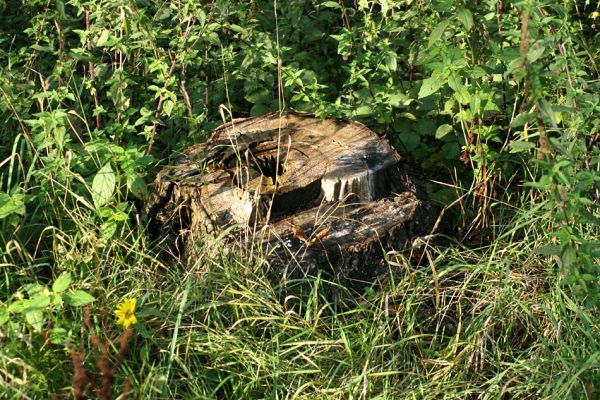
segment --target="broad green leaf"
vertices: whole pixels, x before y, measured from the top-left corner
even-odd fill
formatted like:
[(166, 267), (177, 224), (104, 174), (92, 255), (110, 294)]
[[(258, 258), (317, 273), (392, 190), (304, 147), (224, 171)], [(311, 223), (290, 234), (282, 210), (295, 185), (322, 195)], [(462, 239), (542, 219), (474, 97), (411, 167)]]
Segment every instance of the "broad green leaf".
[(568, 246), (563, 249), (562, 255), (561, 253), (561, 258), (564, 267), (568, 268), (575, 264), (577, 261), (577, 252), (575, 248), (570, 246)]
[(455, 94), (456, 99), (462, 104), (465, 105), (470, 102), (470, 95), (467, 89), (462, 82), (460, 77), (455, 74), (451, 74), (448, 79), (448, 84)]
[(231, 30), (237, 33), (241, 33), (244, 34), (248, 31), (246, 29), (238, 25), (234, 24), (230, 24), (229, 27)]
[(204, 26), (206, 21), (206, 14), (200, 7), (196, 12), (196, 16), (199, 22), (199, 26)]
[(399, 134), (399, 137), (405, 150), (408, 152), (415, 150), (419, 145), (421, 141), (421, 137), (418, 133), (409, 131), (410, 132), (403, 132)]
[(98, 208), (107, 203), (112, 197), (115, 191), (116, 185), (116, 177), (109, 162), (100, 169), (94, 178), (92, 184), (92, 198), (94, 205)]
[(541, 41), (536, 41), (529, 49), (528, 51), (527, 58), (530, 63), (534, 63), (536, 61), (544, 54), (545, 50), (545, 48)]
[(265, 87), (260, 87), (253, 91), (246, 94), (245, 99), (249, 102), (254, 104), (259, 103), (266, 103), (270, 102), (272, 98), (271, 91)]
[(4, 323), (8, 322), (10, 317), (9, 314), (8, 308), (4, 303), (0, 302), (0, 326), (6, 324)]
[(117, 222), (113, 220), (109, 220), (109, 221), (102, 223), (99, 228), (101, 237), (106, 240), (108, 240), (112, 238), (115, 234), (118, 227), (118, 226)]
[(207, 34), (206, 36), (210, 44), (217, 46), (218, 46), (221, 44), (219, 36), (216, 32), (212, 31)]
[(471, 103), (470, 106), (473, 115), (478, 115), (481, 109), (481, 98), (478, 93), (475, 93), (470, 96)]
[(52, 47), (46, 46), (42, 46), (38, 44), (34, 44), (30, 46), (32, 49), (43, 52), (51, 52), (53, 51)]
[(436, 76), (432, 76), (422, 81), (421, 87), (419, 91), (418, 98), (423, 98), (435, 93), (439, 90), (444, 83), (440, 78)]
[(128, 188), (134, 196), (142, 200), (147, 200), (149, 197), (149, 192), (146, 183), (143, 178), (136, 174), (127, 174), (127, 184)]
[(436, 124), (433, 120), (425, 118), (420, 118), (417, 122), (414, 127), (417, 133), (421, 135), (421, 137), (426, 136), (430, 136), (434, 135), (436, 128)]
[(103, 30), (100, 35), (100, 36), (96, 42), (96, 46), (98, 47), (102, 47), (105, 46), (109, 38), (110, 31), (108, 30)]
[(528, 112), (523, 112), (515, 117), (510, 123), (510, 127), (514, 128), (515, 127), (519, 127), (524, 125), (527, 123), (531, 122), (535, 119), (535, 115)]
[(22, 300), (17, 300), (10, 303), (8, 307), (8, 311), (11, 313), (22, 313), (26, 308), (28, 304), (29, 300), (27, 299), (20, 299)]
[(340, 4), (338, 2), (332, 1), (326, 1), (322, 3), (321, 2), (320, 6), (330, 8), (341, 8)]
[(560, 255), (561, 250), (561, 246), (559, 245), (546, 245), (535, 249), (534, 250), (535, 253), (548, 256), (555, 255)]
[(443, 34), (450, 22), (449, 20), (445, 20), (436, 25), (436, 26), (432, 31), (429, 38), (428, 43), (428, 48), (429, 48), (439, 40)]
[(251, 108), (250, 113), (251, 116), (255, 116), (262, 115), (266, 113), (270, 110), (268, 106), (262, 103), (257, 103)]
[(67, 343), (68, 335), (68, 333), (66, 329), (59, 327), (54, 327), (50, 332), (50, 342), (56, 345), (63, 345)]
[(531, 149), (535, 147), (534, 143), (522, 140), (518, 140), (514, 141), (511, 141), (510, 144), (511, 149), (510, 153), (516, 153)]
[(453, 130), (452, 126), (448, 124), (443, 124), (438, 127), (436, 131), (435, 136), (438, 139), (440, 139), (444, 137)]
[(473, 26), (473, 16), (470, 10), (464, 7), (460, 7), (457, 11), (456, 15), (459, 20), (464, 26), (467, 31), (470, 31)]
[(397, 93), (392, 94), (389, 99), (389, 102), (392, 107), (400, 107), (406, 105), (406, 103), (409, 99), (410, 98), (406, 95), (400, 92), (395, 92)]
[(364, 117), (369, 116), (373, 114), (373, 109), (371, 106), (367, 105), (362, 105), (358, 107), (355, 110), (354, 114), (359, 117)]
[(416, 121), (417, 119), (417, 117), (413, 114), (409, 112), (403, 112), (399, 114), (398, 113), (397, 117), (400, 117), (408, 119), (412, 121)]
[(597, 279), (597, 277), (593, 275), (588, 273), (585, 273), (581, 275), (581, 279), (587, 282), (595, 282)]
[(24, 311), (26, 312), (35, 311), (39, 311), (45, 309), (50, 303), (50, 297), (49, 293), (40, 293), (29, 300)]
[(156, 20), (163, 20), (169, 18), (171, 15), (171, 10), (169, 6), (161, 8), (156, 14), (155, 17)]
[(90, 303), (94, 301), (95, 299), (93, 296), (82, 290), (74, 290), (76, 291), (65, 293), (63, 296), (64, 301), (69, 305), (75, 307), (80, 307)]
[(543, 116), (550, 121), (550, 122), (554, 128), (557, 128), (557, 120), (556, 120), (554, 111), (551, 103), (543, 99), (538, 103)]
[(452, 159), (456, 159), (460, 154), (460, 147), (458, 143), (454, 142), (447, 142), (449, 143), (445, 143), (442, 147), (442, 153), (446, 159), (450, 160)]
[(172, 100), (168, 99), (164, 101), (163, 106), (163, 112), (164, 112), (166, 116), (170, 116), (174, 107), (175, 103)]
[(391, 55), (386, 57), (385, 58), (385, 63), (387, 67), (390, 72), (395, 72), (397, 69), (397, 59), (395, 55)]
[(15, 214), (24, 215), (25, 209), (24, 200), (22, 194), (18, 193), (13, 195), (12, 196), (4, 192), (0, 192), (0, 219), (5, 218), (10, 215)]
[(27, 321), (34, 329), (38, 333), (42, 331), (45, 322), (44, 313), (41, 311), (30, 311), (25, 313), (25, 317)]
[(57, 278), (55, 282), (53, 283), (52, 287), (52, 291), (55, 293), (60, 293), (64, 291), (68, 288), (72, 281), (71, 273), (67, 272)]

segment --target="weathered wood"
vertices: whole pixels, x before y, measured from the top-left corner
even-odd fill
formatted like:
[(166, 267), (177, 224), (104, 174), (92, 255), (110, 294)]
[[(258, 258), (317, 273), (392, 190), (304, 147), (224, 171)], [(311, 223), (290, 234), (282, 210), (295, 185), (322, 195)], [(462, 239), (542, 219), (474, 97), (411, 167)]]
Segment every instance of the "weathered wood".
[[(159, 173), (149, 208), (153, 230), (171, 234), (173, 243), (182, 239), (186, 248), (193, 248), (194, 232), (214, 233), (236, 223), (239, 229), (251, 229), (255, 234), (248, 240), (237, 240), (237, 249), (252, 247), (250, 242), (260, 241), (270, 263), (274, 265), (294, 264), (304, 270), (326, 263), (346, 270), (366, 256), (369, 264), (381, 259), (382, 247), (402, 245), (414, 235), (415, 217), (425, 217), (423, 202), (417, 199), (411, 180), (401, 171), (399, 156), (389, 144), (360, 123), (316, 118), (308, 114), (290, 113), (272, 113), (261, 117), (235, 120), (216, 129), (207, 142), (187, 149), (179, 159)], [(425, 218), (419, 231), (425, 231), (429, 218)]]

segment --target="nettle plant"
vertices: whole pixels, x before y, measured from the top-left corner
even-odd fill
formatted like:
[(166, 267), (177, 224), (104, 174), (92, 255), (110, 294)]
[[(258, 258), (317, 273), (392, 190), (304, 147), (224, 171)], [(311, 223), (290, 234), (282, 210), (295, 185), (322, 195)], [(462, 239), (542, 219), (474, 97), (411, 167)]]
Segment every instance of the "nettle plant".
[(45, 332), (52, 344), (66, 345), (68, 338), (72, 336), (73, 329), (78, 328), (64, 315), (68, 308), (79, 308), (91, 303), (96, 299), (86, 291), (79, 289), (69, 289), (72, 283), (71, 273), (64, 273), (55, 280), (50, 287), (39, 284), (27, 284), (13, 294), (7, 303), (0, 302), (0, 326), (7, 326), (6, 333), (12, 339), (26, 335), (29, 329), (38, 333)]
[[(540, 161), (543, 173), (539, 179), (529, 185), (546, 193), (549, 199), (545, 207), (551, 218), (557, 222), (556, 230), (552, 234), (555, 244), (544, 246), (536, 250), (541, 254), (555, 256), (561, 265), (562, 285), (571, 286), (576, 294), (590, 306), (597, 306), (600, 301), (600, 266), (597, 261), (600, 256), (600, 242), (589, 239), (591, 233), (600, 226), (600, 220), (598, 216), (600, 195), (600, 152), (597, 148), (590, 149), (590, 142), (583, 139), (560, 140), (552, 138), (550, 142), (557, 157), (552, 162)], [(596, 126), (600, 131), (600, 118), (596, 118)], [(595, 107), (599, 112), (598, 101), (594, 100)]]

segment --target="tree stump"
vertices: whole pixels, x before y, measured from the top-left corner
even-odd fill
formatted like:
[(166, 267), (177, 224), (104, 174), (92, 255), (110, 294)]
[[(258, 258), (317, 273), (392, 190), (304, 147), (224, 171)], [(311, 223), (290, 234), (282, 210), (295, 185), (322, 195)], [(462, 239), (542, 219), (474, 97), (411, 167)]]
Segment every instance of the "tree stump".
[(329, 119), (321, 120), (309, 114), (291, 112), (281, 113), (276, 112), (259, 117), (234, 120), (216, 129), (206, 143), (191, 146), (172, 165), (163, 169), (157, 176), (154, 193), (148, 207), (152, 231), (166, 239), (178, 253), (192, 258), (199, 234), (216, 234), (235, 225), (233, 233), (227, 243), (231, 251), (259, 252), (273, 266), (286, 267), (286, 271), (312, 272), (319, 267), (330, 267), (337, 275), (368, 279), (380, 273), (385, 249), (402, 247), (416, 235), (426, 233), (431, 228), (434, 216), (428, 203), (417, 197), (415, 185), (402, 169), (399, 156), (389, 143), (360, 123)]

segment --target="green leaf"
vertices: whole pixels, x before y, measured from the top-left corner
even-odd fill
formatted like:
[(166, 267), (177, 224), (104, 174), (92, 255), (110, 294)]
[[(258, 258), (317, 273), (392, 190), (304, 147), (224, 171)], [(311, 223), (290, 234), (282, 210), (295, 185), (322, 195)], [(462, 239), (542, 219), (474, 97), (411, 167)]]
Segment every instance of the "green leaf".
[(535, 118), (535, 115), (528, 112), (524, 112), (522, 113), (517, 115), (510, 123), (510, 127), (514, 128), (522, 126), (526, 123), (532, 122)]
[(12, 302), (8, 307), (8, 311), (11, 313), (21, 313), (26, 309), (28, 304), (29, 304), (29, 300), (23, 299), (19, 300), (17, 300)]
[(199, 26), (204, 26), (206, 21), (206, 14), (202, 9), (198, 9), (196, 12), (196, 17), (197, 17), (199, 22)]
[(262, 115), (266, 113), (270, 110), (268, 106), (262, 103), (257, 103), (251, 108), (250, 113), (251, 116), (255, 116)]
[(455, 92), (455, 96), (458, 101), (462, 104), (468, 104), (470, 101), (470, 95), (468, 90), (462, 82), (460, 77), (456, 74), (452, 74), (448, 79), (448, 84), (453, 91)]
[(361, 105), (355, 109), (354, 114), (358, 117), (365, 117), (369, 116), (373, 114), (373, 110), (372, 106), (368, 105)]
[(8, 194), (0, 191), (0, 219), (6, 218), (12, 214), (16, 214), (23, 215), (25, 211), (24, 200), (22, 194), (18, 193), (11, 196)]
[(238, 25), (234, 24), (230, 24), (229, 27), (231, 30), (237, 33), (245, 34), (247, 31), (246, 29)]
[(456, 15), (458, 19), (464, 26), (467, 31), (471, 30), (473, 26), (473, 16), (470, 10), (466, 8), (462, 7), (460, 7), (457, 11)]
[(112, 238), (115, 234), (117, 230), (118, 226), (117, 222), (113, 220), (110, 220), (106, 222), (101, 224), (99, 230), (100, 230), (100, 234), (103, 239), (108, 240)]
[(68, 333), (66, 329), (59, 327), (54, 327), (50, 332), (50, 342), (56, 345), (65, 345), (67, 342), (68, 337)]
[(418, 98), (423, 98), (435, 93), (440, 89), (444, 82), (436, 76), (431, 77), (426, 79), (422, 81), (422, 85), (419, 91)]
[(52, 286), (52, 291), (55, 293), (60, 293), (64, 291), (68, 288), (72, 281), (71, 273), (67, 272), (58, 277)]
[(320, 6), (330, 8), (341, 8), (340, 4), (338, 2), (332, 1), (326, 1), (322, 3), (321, 2)]
[(95, 176), (92, 183), (92, 198), (94, 205), (98, 208), (107, 203), (112, 197), (115, 191), (116, 185), (116, 177), (109, 162), (102, 167)]
[(6, 324), (4, 323), (8, 322), (10, 317), (9, 314), (8, 308), (4, 303), (0, 302), (0, 326)]
[(432, 31), (429, 38), (428, 43), (428, 48), (429, 48), (439, 40), (443, 34), (450, 22), (449, 20), (445, 20), (436, 25), (436, 26)]
[(536, 41), (529, 49), (528, 51), (527, 58), (530, 63), (534, 63), (536, 61), (544, 54), (545, 50), (545, 48), (541, 41)]
[(405, 118), (410, 120), (413, 121), (417, 121), (417, 117), (413, 114), (409, 112), (403, 112), (399, 114), (398, 113), (397, 117)]
[(212, 31), (213, 32), (209, 32), (206, 36), (210, 44), (217, 46), (218, 46), (221, 44), (219, 36), (216, 32)]
[(561, 253), (561, 258), (564, 267), (569, 268), (576, 263), (578, 258), (577, 255), (577, 251), (574, 247), (568, 246), (563, 249), (562, 255)]
[(105, 46), (109, 38), (110, 31), (108, 30), (103, 30), (100, 35), (100, 36), (96, 42), (96, 46), (98, 47), (102, 47)]
[(451, 125), (447, 124), (442, 124), (444, 125), (439, 126), (436, 131), (435, 136), (438, 139), (440, 139), (444, 137), (449, 133), (453, 131), (453, 129)]
[(24, 314), (27, 321), (34, 329), (38, 333), (42, 331), (44, 324), (45, 320), (43, 311), (31, 311)]
[(419, 145), (421, 141), (421, 137), (418, 133), (409, 131), (410, 132), (403, 132), (399, 134), (399, 137), (405, 150), (408, 152), (415, 150)]
[(80, 307), (95, 301), (95, 299), (93, 296), (82, 290), (77, 290), (64, 294), (63, 297), (64, 301), (69, 305), (75, 307)]
[(172, 100), (168, 99), (164, 101), (163, 106), (163, 112), (164, 112), (166, 116), (170, 116), (174, 107), (175, 103)]
[(516, 141), (511, 141), (510, 144), (511, 149), (510, 153), (516, 153), (524, 151), (529, 150), (535, 147), (534, 143), (522, 140), (514, 140)]
[(26, 312), (35, 311), (39, 311), (45, 309), (50, 303), (50, 295), (45, 293), (41, 293), (28, 300), (28, 302), (24, 311)]
[(265, 87), (260, 87), (246, 94), (245, 99), (249, 102), (254, 104), (261, 103), (266, 103), (270, 102), (272, 98), (271, 91)]
[(400, 92), (396, 92), (391, 95), (390, 94), (389, 103), (392, 107), (400, 107), (406, 105), (406, 102), (410, 100), (408, 96)]
[(387, 67), (390, 72), (395, 72), (397, 69), (397, 59), (395, 55), (391, 55), (386, 57), (385, 58), (385, 63)]
[(450, 160), (452, 159), (456, 159), (460, 154), (460, 148), (457, 142), (449, 142), (445, 143), (442, 147), (442, 153), (446, 159)]
[(546, 245), (535, 249), (534, 250), (535, 253), (547, 256), (556, 255), (560, 255), (561, 251), (561, 246), (559, 245)]
[(146, 183), (143, 178), (136, 174), (127, 174), (127, 184), (128, 188), (135, 197), (141, 200), (147, 200), (149, 197), (149, 192)]

